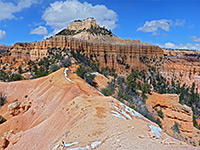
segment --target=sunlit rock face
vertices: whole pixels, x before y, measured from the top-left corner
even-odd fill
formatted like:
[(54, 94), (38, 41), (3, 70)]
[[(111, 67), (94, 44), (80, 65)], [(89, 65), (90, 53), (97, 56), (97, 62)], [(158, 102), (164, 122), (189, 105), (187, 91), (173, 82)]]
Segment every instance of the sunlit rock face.
[(163, 51), (160, 47), (140, 42), (140, 40), (124, 40), (114, 35), (108, 30), (99, 26), (93, 18), (88, 18), (88, 19), (81, 21), (80, 20), (70, 23), (69, 28), (65, 29), (56, 35), (52, 37), (39, 42), (25, 43), (15, 43), (11, 51), (12, 52), (11, 56), (17, 59), (32, 60), (39, 59), (47, 55), (48, 48), (54, 48), (52, 47), (74, 49), (75, 51), (79, 51), (85, 54), (90, 57), (94, 55), (101, 64), (101, 67), (109, 66), (107, 67), (118, 69), (119, 65), (117, 60), (122, 59), (125, 63), (130, 65), (130, 67), (136, 68), (139, 61), (139, 57), (143, 56), (150, 57), (159, 57), (163, 55)]

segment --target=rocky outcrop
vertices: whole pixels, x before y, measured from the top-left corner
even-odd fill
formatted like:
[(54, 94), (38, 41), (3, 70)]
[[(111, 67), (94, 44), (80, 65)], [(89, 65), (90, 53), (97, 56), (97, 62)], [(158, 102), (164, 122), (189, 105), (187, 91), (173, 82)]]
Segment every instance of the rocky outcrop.
[(13, 47), (12, 46), (8, 46), (0, 44), (0, 50), (9, 50)]
[(7, 147), (9, 143), (9, 142), (5, 137), (1, 137), (0, 140), (0, 149), (3, 149)]
[(85, 29), (90, 29), (92, 27), (98, 27), (96, 28), (100, 27), (97, 23), (96, 25), (96, 20), (93, 18), (88, 18), (84, 20), (76, 20), (73, 22), (71, 22), (67, 28), (67, 29), (72, 30), (76, 30), (77, 31)]
[(9, 113), (13, 116), (15, 116), (19, 114), (19, 113), (23, 113), (27, 111), (31, 106), (31, 102), (29, 102), (21, 104), (21, 102), (20, 102), (17, 100), (8, 105), (8, 107)]
[(136, 63), (139, 62), (139, 57), (145, 56), (148, 57), (159, 57), (163, 55), (163, 53), (162, 49), (157, 46), (140, 43), (124, 43), (118, 44), (118, 43), (96, 42), (89, 42), (85, 40), (82, 40), (65, 36), (56, 36), (49, 39), (41, 41), (42, 42), (24, 43), (16, 43), (13, 48), (12, 50), (12, 54), (11, 56), (17, 59), (33, 60), (42, 58), (43, 57), (47, 55), (47, 52), (48, 48), (59, 47), (64, 48), (73, 49), (76, 51), (80, 51), (90, 57), (91, 56), (96, 56), (97, 60), (101, 63), (102, 67), (108, 66), (112, 68), (115, 68), (115, 64), (117, 64), (117, 60), (123, 58), (125, 62), (126, 63), (132, 66)]
[(165, 94), (161, 95), (161, 94), (154, 93), (151, 95), (149, 95), (149, 97), (147, 101), (147, 104), (152, 106), (155, 109), (160, 110), (162, 111), (164, 116), (163, 119), (162, 124), (162, 128), (167, 132), (172, 135), (174, 135), (174, 128), (177, 124), (179, 129), (182, 134), (188, 136), (186, 137), (192, 138), (193, 126), (193, 116), (192, 109), (189, 107), (185, 105), (180, 105), (182, 104), (178, 103), (178, 95), (172, 94), (174, 95), (169, 94)]
[(9, 130), (11, 131), (6, 131), (0, 139), (0, 150), (2, 148), (3, 149), (7, 148), (9, 144), (15, 145), (13, 144), (15, 144), (20, 140), (21, 136), (20, 134), (15, 134), (13, 130)]
[[(44, 40), (40, 42), (24, 43), (16, 43), (11, 51), (12, 52), (11, 56), (13, 58), (27, 60), (32, 60), (39, 59), (47, 55), (47, 49), (55, 47), (60, 48), (73, 49), (82, 53), (84, 53), (88, 56), (95, 56), (102, 66), (101, 67), (107, 66), (111, 68), (117, 68), (116, 65), (119, 59), (123, 59), (124, 62), (128, 64), (132, 67), (139, 62), (139, 58), (144, 56), (149, 57), (159, 57), (163, 55), (163, 51), (160, 47), (141, 42), (138, 40), (123, 40), (117, 36), (113, 36), (111, 33), (103, 35), (103, 34), (98, 35), (92, 34), (88, 31), (89, 32), (81, 32), (73, 36), (68, 36), (61, 34), (59, 34), (48, 39)], [(86, 29), (92, 26), (99, 27), (96, 23), (94, 19), (90, 18), (83, 21), (76, 21), (70, 24), (67, 30), (74, 31), (79, 31), (84, 28)], [(102, 32), (107, 31), (107, 29), (102, 29)], [(91, 32), (95, 32), (93, 28)]]

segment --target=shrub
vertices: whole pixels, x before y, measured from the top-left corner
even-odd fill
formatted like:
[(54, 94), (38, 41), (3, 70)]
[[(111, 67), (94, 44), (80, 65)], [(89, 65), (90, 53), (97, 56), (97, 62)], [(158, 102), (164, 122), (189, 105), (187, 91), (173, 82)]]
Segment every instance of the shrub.
[(106, 96), (112, 96), (110, 95), (114, 94), (114, 88), (110, 86), (109, 86), (105, 88), (103, 88), (101, 89), (101, 93)]
[(83, 79), (84, 79), (84, 77), (87, 72), (87, 68), (83, 65), (79, 65), (79, 66), (76, 71), (76, 74)]
[(95, 86), (94, 81), (96, 75), (88, 74), (86, 74), (85, 77), (85, 81), (90, 84), (90, 85)]
[(71, 60), (70, 58), (66, 58), (61, 61), (61, 66), (66, 67), (68, 67), (72, 65)]
[(164, 117), (162, 110), (157, 110), (157, 113), (159, 117), (163, 119)]
[(157, 118), (156, 123), (160, 126), (158, 127), (162, 128), (161, 122), (159, 118)]
[(25, 78), (19, 74), (12, 74), (8, 80), (9, 82), (12, 81), (16, 81), (23, 80)]
[(176, 121), (175, 123), (172, 128), (172, 129), (174, 132), (175, 133), (176, 132), (180, 134), (180, 129), (179, 131), (180, 123), (179, 125)]
[(21, 66), (19, 66), (18, 69), (19, 74), (22, 74), (23, 72)]
[(146, 96), (147, 93), (150, 93), (151, 89), (151, 86), (149, 84), (145, 83), (141, 86), (142, 94), (143, 101), (147, 101), (145, 100), (149, 97)]
[(3, 116), (0, 115), (0, 124), (4, 123), (6, 120)]
[(6, 98), (5, 93), (4, 95), (1, 91), (0, 93), (0, 106), (3, 106), (6, 102)]
[(54, 65), (51, 65), (49, 69), (50, 69), (51, 72), (54, 72), (58, 70), (59, 69), (61, 68), (56, 64), (52, 64)]

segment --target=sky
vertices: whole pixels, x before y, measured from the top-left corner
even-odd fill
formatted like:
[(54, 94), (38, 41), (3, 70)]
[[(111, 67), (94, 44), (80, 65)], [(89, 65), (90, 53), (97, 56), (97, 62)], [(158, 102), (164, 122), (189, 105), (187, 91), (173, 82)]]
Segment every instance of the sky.
[(200, 0), (0, 0), (0, 44), (11, 45), (17, 42), (27, 42), (40, 41), (55, 34), (68, 26), (71, 21), (79, 19), (85, 19), (89, 17), (94, 17), (98, 24), (112, 30), (113, 33), (123, 39), (139, 39), (143, 42), (158, 45), (161, 47), (177, 49), (187, 49), (200, 50)]

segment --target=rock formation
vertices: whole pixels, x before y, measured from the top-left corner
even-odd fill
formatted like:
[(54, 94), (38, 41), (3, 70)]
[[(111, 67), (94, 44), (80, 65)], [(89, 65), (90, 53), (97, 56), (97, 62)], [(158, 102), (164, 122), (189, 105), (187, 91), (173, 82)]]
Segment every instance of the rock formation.
[(15, 101), (8, 105), (8, 109), (10, 114), (13, 116), (15, 116), (19, 114), (20, 113), (26, 112), (31, 106), (31, 102), (26, 102), (28, 103), (20, 104), (22, 103), (17, 100), (15, 100)]
[[(117, 63), (117, 60), (123, 58), (126, 63), (132, 67), (139, 62), (139, 57), (145, 56), (150, 57), (158, 57), (163, 56), (163, 51), (160, 47), (144, 43), (142, 43), (138, 40), (123, 40), (115, 36), (109, 31), (107, 29), (101, 28), (96, 23), (94, 19), (90, 18), (83, 21), (77, 21), (70, 23), (70, 26), (65, 30), (70, 31), (70, 34), (64, 35), (60, 33), (48, 39), (44, 40), (40, 42), (24, 43), (16, 43), (12, 49), (12, 58), (28, 60), (32, 60), (39, 59), (46, 56), (48, 48), (54, 48), (52, 47), (74, 49), (75, 51), (79, 51), (86, 54), (88, 56), (95, 56), (100, 63), (102, 67), (107, 66), (111, 68), (116, 68), (115, 64)], [(74, 34), (70, 35), (72, 31), (76, 33), (74, 36)], [(92, 27), (96, 27), (90, 30), (86, 30)], [(86, 29), (83, 31), (81, 30)]]
[(89, 29), (93, 26), (94, 27), (98, 27), (96, 28), (100, 27), (100, 26), (96, 24), (96, 20), (93, 18), (89, 18), (82, 21), (80, 20), (76, 20), (73, 22), (71, 22), (67, 28), (67, 29), (72, 30), (76, 30), (77, 31), (85, 29)]
[(182, 104), (178, 103), (179, 99), (179, 96), (175, 94), (165, 94), (161, 95), (161, 94), (154, 93), (151, 95), (149, 95), (149, 97), (147, 101), (147, 104), (152, 106), (152, 107), (162, 111), (164, 116), (163, 119), (162, 124), (163, 130), (172, 135), (174, 134), (173, 128), (175, 124), (177, 124), (179, 129), (182, 134), (188, 136), (186, 137), (192, 138), (193, 136), (193, 114), (191, 108), (185, 105), (180, 105)]
[(0, 50), (9, 50), (13, 47), (12, 46), (8, 46), (0, 44)]

